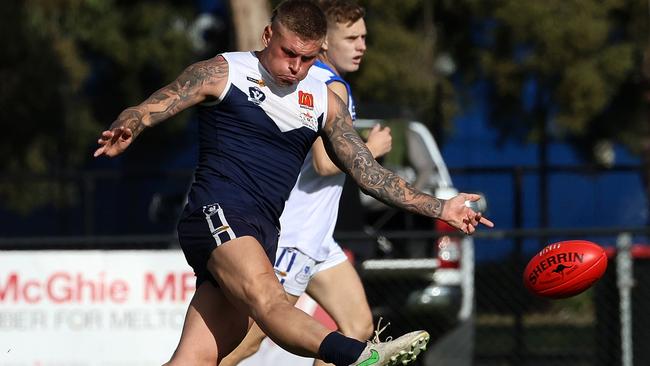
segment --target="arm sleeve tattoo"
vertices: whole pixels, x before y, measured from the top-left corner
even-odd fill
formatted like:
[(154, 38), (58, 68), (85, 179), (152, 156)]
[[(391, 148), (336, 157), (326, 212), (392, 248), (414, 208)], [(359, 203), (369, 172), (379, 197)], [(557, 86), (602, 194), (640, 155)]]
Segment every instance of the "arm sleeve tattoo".
[(212, 59), (199, 62), (187, 67), (175, 81), (157, 91), (139, 105), (128, 108), (122, 112), (111, 126), (111, 128), (122, 126), (129, 128), (136, 138), (146, 127), (150, 127), (170, 117), (191, 106), (211, 97), (216, 98), (220, 92), (219, 87), (227, 79), (228, 71), (228, 64), (222, 57), (218, 56)]
[(351, 119), (347, 111), (346, 105), (339, 98), (330, 98), (330, 104), (335, 99), (337, 104), (330, 109), (330, 116), (323, 130), (325, 145), (337, 166), (351, 176), (363, 191), (376, 198), (388, 204), (405, 209), (412, 212), (431, 217), (437, 218), (441, 216), (444, 201), (416, 190), (400, 177), (382, 166), (375, 160), (363, 141), (352, 127)]

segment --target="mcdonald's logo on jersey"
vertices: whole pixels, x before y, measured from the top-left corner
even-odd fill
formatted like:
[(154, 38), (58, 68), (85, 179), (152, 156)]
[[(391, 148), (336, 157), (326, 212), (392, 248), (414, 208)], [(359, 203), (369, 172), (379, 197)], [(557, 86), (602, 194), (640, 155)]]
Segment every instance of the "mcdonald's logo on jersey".
[(314, 105), (314, 99), (312, 94), (303, 92), (304, 91), (299, 91), (299, 106), (304, 108), (313, 109)]

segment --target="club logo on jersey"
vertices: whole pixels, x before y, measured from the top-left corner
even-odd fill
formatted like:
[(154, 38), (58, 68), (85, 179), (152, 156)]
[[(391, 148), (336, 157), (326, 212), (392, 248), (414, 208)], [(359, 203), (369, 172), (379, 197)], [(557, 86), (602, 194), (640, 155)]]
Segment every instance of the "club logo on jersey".
[(316, 132), (318, 131), (318, 122), (316, 118), (312, 113), (313, 112), (306, 111), (300, 113), (300, 118), (303, 126), (304, 126)]
[(300, 107), (305, 108), (312, 110), (313, 110), (314, 106), (314, 99), (312, 94), (301, 91), (299, 91), (298, 97), (298, 102)]
[(257, 105), (260, 105), (266, 98), (265, 94), (256, 86), (252, 87), (249, 87), (249, 96), (248, 100), (253, 103)]
[(256, 84), (260, 86), (261, 87), (265, 87), (265, 81), (261, 79), (256, 79), (252, 77), (248, 76), (247, 75), (247, 80)]
[(312, 268), (313, 267), (308, 264), (306, 264), (301, 270), (300, 272), (296, 274), (295, 278), (297, 282), (301, 284), (305, 284), (309, 282), (309, 281), (312, 276)]
[(218, 203), (214, 203), (209, 205), (203, 206), (203, 210), (204, 214), (208, 217), (210, 217), (217, 213), (219, 211), (220, 207)]

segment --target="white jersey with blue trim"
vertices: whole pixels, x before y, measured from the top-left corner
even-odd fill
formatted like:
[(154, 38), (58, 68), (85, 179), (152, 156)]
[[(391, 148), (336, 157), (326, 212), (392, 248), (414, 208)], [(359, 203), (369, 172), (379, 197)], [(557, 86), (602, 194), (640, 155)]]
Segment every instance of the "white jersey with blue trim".
[(251, 213), (257, 212), (279, 226), (279, 217), (294, 185), (305, 157), (316, 139), (326, 117), (327, 105), (327, 87), (322, 81), (309, 76), (292, 86), (281, 86), (276, 84), (253, 52), (235, 52), (221, 54), (228, 63), (228, 82), (217, 102), (200, 105), (198, 113), (199, 123), (199, 160), (190, 192), (185, 214), (189, 214), (204, 205), (219, 203)]
[(319, 60), (318, 59), (310, 70), (309, 74), (314, 77), (323, 81), (328, 85), (333, 82), (340, 82), (346, 87), (348, 98), (347, 104), (349, 113), (353, 121), (356, 120), (356, 108), (351, 89), (349, 83), (340, 76), (334, 72), (330, 66), (326, 64)]
[[(331, 245), (337, 245), (333, 238), (333, 233), (337, 220), (339, 203), (346, 175), (342, 173), (330, 176), (321, 176), (315, 171), (312, 158), (312, 151), (310, 150), (303, 164), (297, 181), (291, 192), (280, 220), (282, 229), (279, 240), (278, 247), (295, 247), (317, 261), (323, 261), (328, 257)], [(354, 113), (354, 103), (352, 99), (349, 84), (323, 63), (319, 61), (310, 69), (309, 75), (321, 80), (327, 84), (336, 81), (343, 83), (347, 88), (349, 97), (348, 108), (352, 116), (356, 117)]]

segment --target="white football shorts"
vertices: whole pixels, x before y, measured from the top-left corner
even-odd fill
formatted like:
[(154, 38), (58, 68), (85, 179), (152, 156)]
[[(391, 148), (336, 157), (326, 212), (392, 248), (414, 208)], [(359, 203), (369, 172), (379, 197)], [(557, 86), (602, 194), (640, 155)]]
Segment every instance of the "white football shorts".
[(310, 280), (319, 272), (333, 267), (349, 259), (338, 244), (335, 243), (330, 246), (329, 256), (323, 261), (316, 261), (311, 257), (294, 247), (288, 247), (278, 248), (274, 268), (276, 275), (284, 287), (286, 292), (295, 296), (300, 296), (305, 292)]

